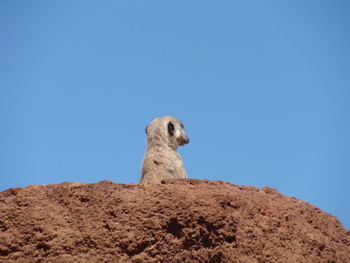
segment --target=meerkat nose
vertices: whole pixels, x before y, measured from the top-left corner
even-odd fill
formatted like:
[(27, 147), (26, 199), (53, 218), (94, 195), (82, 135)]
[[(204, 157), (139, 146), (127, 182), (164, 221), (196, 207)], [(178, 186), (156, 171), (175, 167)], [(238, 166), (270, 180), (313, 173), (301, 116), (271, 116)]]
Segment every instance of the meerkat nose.
[(182, 145), (187, 144), (188, 144), (190, 140), (189, 137), (185, 136), (182, 140)]

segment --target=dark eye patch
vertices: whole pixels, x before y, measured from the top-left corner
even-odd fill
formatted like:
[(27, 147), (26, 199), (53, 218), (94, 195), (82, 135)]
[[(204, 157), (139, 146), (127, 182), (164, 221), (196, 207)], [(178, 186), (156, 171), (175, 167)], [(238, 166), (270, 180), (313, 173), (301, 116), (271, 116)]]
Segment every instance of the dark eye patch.
[(168, 125), (168, 131), (171, 136), (175, 135), (174, 134), (174, 132), (175, 128), (173, 123), (171, 122), (169, 122)]
[(184, 129), (184, 126), (181, 122), (180, 126), (181, 124), (182, 129)]

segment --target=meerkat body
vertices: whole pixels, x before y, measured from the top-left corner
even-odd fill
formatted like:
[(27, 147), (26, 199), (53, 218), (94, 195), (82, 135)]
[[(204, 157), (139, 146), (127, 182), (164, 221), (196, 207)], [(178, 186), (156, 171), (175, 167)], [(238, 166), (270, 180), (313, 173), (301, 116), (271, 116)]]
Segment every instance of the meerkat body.
[(183, 178), (187, 178), (181, 157), (177, 151), (177, 147), (188, 143), (189, 139), (186, 135), (182, 123), (173, 117), (169, 116), (156, 118), (146, 127), (147, 141), (147, 146), (142, 166), (142, 173), (140, 182), (141, 184), (154, 183), (161, 183), (161, 181), (168, 179)]

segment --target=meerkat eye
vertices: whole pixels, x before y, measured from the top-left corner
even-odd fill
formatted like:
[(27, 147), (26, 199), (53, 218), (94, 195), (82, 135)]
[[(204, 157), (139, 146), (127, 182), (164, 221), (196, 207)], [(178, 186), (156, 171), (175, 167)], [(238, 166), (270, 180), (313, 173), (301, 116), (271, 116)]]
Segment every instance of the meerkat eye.
[(174, 132), (175, 128), (173, 123), (171, 122), (169, 122), (168, 125), (168, 131), (171, 136), (175, 135), (174, 134)]
[(181, 124), (182, 129), (184, 129), (184, 126), (181, 122), (180, 126)]
[(145, 133), (148, 134), (147, 128), (148, 130), (148, 124), (145, 128)]

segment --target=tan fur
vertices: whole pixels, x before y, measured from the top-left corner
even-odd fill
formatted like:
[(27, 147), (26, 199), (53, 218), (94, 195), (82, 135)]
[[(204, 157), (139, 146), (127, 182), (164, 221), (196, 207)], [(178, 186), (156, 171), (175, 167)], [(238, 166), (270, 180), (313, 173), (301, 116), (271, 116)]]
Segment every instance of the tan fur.
[[(164, 180), (168, 179), (183, 178), (187, 178), (181, 157), (177, 151), (177, 147), (188, 143), (189, 139), (186, 135), (181, 122), (170, 116), (166, 116), (164, 117), (156, 118), (146, 127), (147, 139), (147, 146), (142, 166), (142, 173), (140, 182), (141, 184), (154, 183), (160, 183)], [(174, 129), (169, 131), (169, 127), (172, 123)]]

